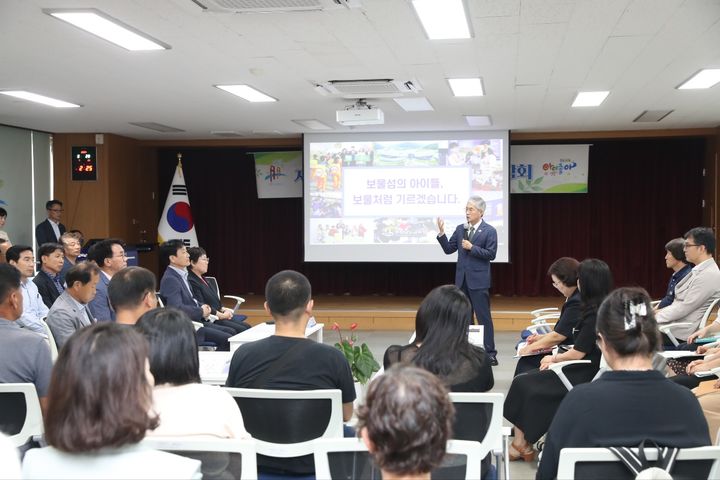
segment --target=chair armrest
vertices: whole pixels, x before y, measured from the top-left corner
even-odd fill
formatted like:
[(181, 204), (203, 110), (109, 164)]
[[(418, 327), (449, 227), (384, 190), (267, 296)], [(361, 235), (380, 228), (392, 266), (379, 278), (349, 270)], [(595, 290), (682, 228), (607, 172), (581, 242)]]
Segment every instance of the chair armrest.
[[(549, 333), (555, 325), (555, 323), (545, 323), (541, 324), (530, 325), (524, 329), (527, 330), (534, 334), (540, 333), (541, 334)], [(538, 330), (542, 330), (539, 333)]]
[(196, 331), (203, 327), (204, 325), (202, 323), (193, 321), (192, 323), (195, 330)]
[(559, 313), (559, 309), (556, 307), (549, 307), (547, 308), (543, 308), (534, 310), (530, 312), (530, 314), (536, 317), (549, 313), (555, 312)]
[(564, 367), (571, 365), (580, 364), (588, 364), (592, 362), (589, 360), (570, 360), (551, 364), (548, 369), (552, 371), (556, 374), (568, 391), (572, 390), (573, 386), (563, 371)]
[(679, 322), (677, 323), (667, 324), (663, 325), (659, 325), (660, 332), (666, 334), (674, 345), (677, 346), (680, 344), (672, 332), (672, 328), (680, 326), (689, 326), (694, 325), (690, 322)]
[(560, 313), (558, 312), (556, 313), (551, 313), (539, 316), (531, 320), (531, 324), (535, 325), (536, 324), (540, 324), (547, 323), (548, 320), (556, 320), (560, 318)]
[(235, 304), (233, 308), (232, 307), (233, 313), (237, 313), (237, 311), (241, 304), (245, 302), (245, 299), (242, 297), (230, 295), (224, 295), (223, 298), (225, 298), (230, 299), (235, 301)]

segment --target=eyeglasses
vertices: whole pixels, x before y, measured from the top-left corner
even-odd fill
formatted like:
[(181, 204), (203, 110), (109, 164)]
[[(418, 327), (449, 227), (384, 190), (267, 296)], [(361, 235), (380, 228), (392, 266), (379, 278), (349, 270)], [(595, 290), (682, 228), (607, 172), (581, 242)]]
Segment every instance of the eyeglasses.
[(62, 209), (50, 209), (50, 211), (58, 213), (61, 213), (65, 211)]
[(200, 257), (199, 260), (207, 261), (208, 262), (210, 261), (210, 257)]
[(684, 250), (685, 249), (692, 247), (697, 247), (701, 246), (697, 244), (684, 243), (683, 246)]

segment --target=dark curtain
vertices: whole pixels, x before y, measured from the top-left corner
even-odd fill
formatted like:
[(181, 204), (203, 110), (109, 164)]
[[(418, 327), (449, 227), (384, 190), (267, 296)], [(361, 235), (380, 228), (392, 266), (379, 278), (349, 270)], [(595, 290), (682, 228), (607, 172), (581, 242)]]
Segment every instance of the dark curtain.
[[(594, 141), (590, 151), (589, 194), (512, 194), (510, 201), (510, 263), (493, 265), (493, 294), (528, 296), (557, 294), (546, 274), (548, 266), (559, 256), (594, 257), (606, 260), (613, 272), (617, 286), (641, 285), (655, 297), (664, 293), (671, 272), (664, 265), (664, 243), (701, 224), (702, 176), (705, 139), (651, 139), (641, 140)], [(177, 162), (176, 153), (183, 153), (183, 166), (199, 241), (211, 258), (209, 273), (217, 276), (223, 292), (263, 294), (265, 280), (281, 269), (294, 269), (305, 273), (311, 281), (315, 293), (328, 294), (424, 295), (435, 286), (454, 281), (454, 264), (413, 263), (304, 263), (303, 258), (303, 220), (302, 199), (257, 199), (251, 150), (240, 148), (184, 148), (159, 150), (159, 189), (162, 207)]]

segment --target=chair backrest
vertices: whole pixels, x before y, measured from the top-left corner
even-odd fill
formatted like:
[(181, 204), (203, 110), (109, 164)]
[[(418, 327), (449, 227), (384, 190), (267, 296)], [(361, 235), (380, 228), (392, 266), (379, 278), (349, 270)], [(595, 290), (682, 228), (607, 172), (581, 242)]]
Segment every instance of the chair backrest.
[(163, 308), (165, 308), (165, 300), (163, 296), (161, 295), (159, 291), (157, 291), (156, 294), (157, 301), (158, 305), (158, 307)]
[[(629, 470), (613, 452), (605, 448), (565, 448), (560, 451), (557, 479), (564, 479), (580, 478), (589, 480), (594, 479), (634, 479), (635, 475)], [(720, 446), (681, 449), (678, 454), (675, 465), (671, 473), (674, 479), (702, 479), (717, 478), (720, 473)], [(646, 458), (651, 462), (657, 459), (657, 448), (645, 448)]]
[[(698, 328), (704, 328), (708, 321), (712, 312), (720, 303), (720, 297), (714, 299), (706, 310), (702, 318)], [(720, 317), (720, 308), (718, 311), (719, 313), (718, 317)]]
[(204, 278), (209, 286), (215, 291), (218, 297), (218, 299), (223, 298), (220, 296), (220, 292), (218, 283), (216, 277), (209, 276), (205, 276)]
[(167, 452), (201, 461), (202, 479), (207, 480), (218, 480), (228, 478), (235, 478), (243, 480), (257, 480), (257, 468), (255, 442), (251, 439), (199, 439), (195, 437), (149, 437), (145, 438), (141, 443), (146, 447)]
[[(381, 471), (374, 463), (363, 441), (357, 438), (345, 438), (341, 439), (319, 439), (315, 441), (314, 459), (317, 479), (322, 480), (338, 479), (359, 480), (377, 480), (382, 479)], [(478, 442), (471, 441), (449, 440), (446, 449), (446, 456), (440, 466), (431, 472), (431, 479), (438, 480), (479, 479), (481, 474), (480, 469), (481, 458), (478, 454), (479, 448)]]
[(0, 430), (10, 437), (10, 441), (16, 446), (23, 446), (33, 435), (42, 435), (44, 431), (41, 409), (37, 393), (33, 383), (0, 383)]
[(51, 330), (49, 326), (44, 319), (42, 321), (43, 327), (48, 341), (51, 354), (51, 360), (53, 364), (54, 364), (58, 356), (58, 352), (57, 345)]
[(339, 389), (323, 390), (308, 390), (304, 391), (233, 388), (225, 388), (234, 398), (240, 408), (246, 429), (255, 440), (258, 453), (266, 456), (285, 458), (313, 454), (313, 440), (320, 438), (342, 438), (343, 434), (342, 397)]
[(479, 442), (478, 458), (484, 459), (502, 439), (502, 424), (504, 395), (500, 393), (478, 393), (450, 392), (450, 398), (456, 410), (453, 439)]

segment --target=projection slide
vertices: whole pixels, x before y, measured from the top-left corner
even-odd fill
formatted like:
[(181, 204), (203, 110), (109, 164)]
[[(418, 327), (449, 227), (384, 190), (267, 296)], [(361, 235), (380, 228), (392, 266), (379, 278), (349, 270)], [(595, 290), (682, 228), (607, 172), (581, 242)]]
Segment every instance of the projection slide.
[(456, 225), (465, 222), (464, 210), (468, 197), (475, 195), (483, 197), (487, 204), (484, 220), (497, 228), (499, 244), (496, 262), (508, 262), (508, 132), (444, 132), (304, 135), (304, 187), (305, 261), (390, 262), (455, 262), (456, 255), (445, 255), (437, 241), (437, 217), (445, 219), (446, 232), (451, 235)]

